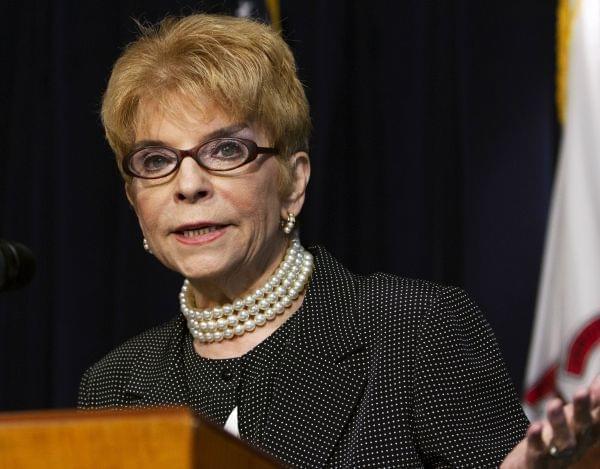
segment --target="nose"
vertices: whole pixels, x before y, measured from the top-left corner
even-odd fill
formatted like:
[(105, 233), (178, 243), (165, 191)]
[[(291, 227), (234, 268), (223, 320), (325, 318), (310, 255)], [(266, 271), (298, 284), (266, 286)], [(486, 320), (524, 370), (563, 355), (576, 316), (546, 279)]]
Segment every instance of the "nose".
[(191, 158), (184, 158), (181, 163), (176, 176), (175, 187), (175, 196), (178, 201), (183, 202), (188, 202), (192, 203), (211, 196), (213, 189), (211, 181), (211, 175)]

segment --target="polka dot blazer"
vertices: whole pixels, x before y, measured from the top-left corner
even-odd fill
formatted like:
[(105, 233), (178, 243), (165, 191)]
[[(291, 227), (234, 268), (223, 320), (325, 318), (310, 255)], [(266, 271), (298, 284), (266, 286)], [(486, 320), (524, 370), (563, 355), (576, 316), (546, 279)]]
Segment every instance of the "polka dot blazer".
[[(315, 258), (315, 270), (294, 328), (288, 334), (272, 378), (265, 428), (257, 445), (288, 465), (299, 467), (495, 467), (524, 435), (528, 423), (515, 394), (492, 331), (475, 304), (460, 289), (378, 273), (367, 277), (351, 274), (321, 247), (311, 248)], [(180, 316), (125, 343), (87, 370), (80, 385), (79, 407), (86, 408), (186, 404), (188, 382), (185, 377), (183, 356), (188, 332), (184, 320)]]

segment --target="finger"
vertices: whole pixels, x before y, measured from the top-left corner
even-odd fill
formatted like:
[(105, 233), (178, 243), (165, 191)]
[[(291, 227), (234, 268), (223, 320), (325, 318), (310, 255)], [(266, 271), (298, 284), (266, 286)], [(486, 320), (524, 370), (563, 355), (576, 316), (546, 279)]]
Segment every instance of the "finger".
[(592, 423), (591, 408), (591, 400), (589, 392), (585, 389), (583, 389), (576, 392), (573, 399), (574, 411), (574, 419), (573, 424), (576, 438), (578, 438), (587, 431)]
[(590, 390), (590, 394), (591, 408), (594, 409), (600, 408), (600, 375), (598, 375), (592, 382), (589, 389)]
[(598, 440), (600, 440), (600, 374), (595, 378), (590, 386), (589, 390), (590, 396), (590, 402), (592, 421), (591, 432), (592, 438), (598, 445)]
[(563, 407), (563, 403), (559, 399), (555, 399), (548, 404), (547, 411), (548, 421), (552, 429), (553, 434), (552, 441), (555, 446), (561, 451), (571, 447), (575, 446), (575, 438), (570, 428), (569, 428)]
[(595, 439), (600, 438), (600, 373), (592, 382), (589, 388), (590, 400), (590, 409), (592, 420), (592, 428), (591, 432)]
[(539, 422), (535, 422), (529, 426), (526, 434), (527, 446), (527, 451), (533, 456), (542, 456), (545, 452), (545, 445), (543, 441), (542, 436), (543, 425)]

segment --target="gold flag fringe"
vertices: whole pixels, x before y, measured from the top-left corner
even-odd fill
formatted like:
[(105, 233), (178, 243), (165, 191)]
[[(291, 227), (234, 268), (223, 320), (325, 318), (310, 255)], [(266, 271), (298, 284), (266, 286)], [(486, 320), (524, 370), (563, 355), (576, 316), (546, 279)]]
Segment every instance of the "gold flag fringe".
[(276, 31), (281, 32), (282, 29), (281, 24), (281, 20), (280, 5), (279, 0), (265, 0), (266, 7), (271, 21), (271, 25)]
[(563, 125), (566, 117), (568, 72), (569, 68), (569, 54), (573, 23), (582, 0), (559, 0), (557, 8), (556, 68), (556, 101), (558, 121)]

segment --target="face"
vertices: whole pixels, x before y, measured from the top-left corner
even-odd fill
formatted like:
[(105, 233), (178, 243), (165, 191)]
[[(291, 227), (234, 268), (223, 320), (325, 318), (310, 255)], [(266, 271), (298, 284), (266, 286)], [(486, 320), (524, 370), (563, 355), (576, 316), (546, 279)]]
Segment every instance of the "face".
[[(308, 180), (308, 159), (305, 154), (296, 154), (292, 160), (295, 177), (294, 187), (290, 196), (282, 198), (278, 187), (279, 164), (274, 156), (260, 155), (252, 162), (234, 170), (222, 173), (211, 173), (201, 167), (191, 158), (184, 158), (177, 172), (164, 178), (153, 180), (134, 178), (126, 187), (127, 195), (137, 214), (141, 228), (153, 253), (165, 266), (180, 273), (197, 285), (229, 291), (235, 295), (252, 287), (261, 277), (268, 276), (280, 260), (286, 247), (286, 238), (280, 228), (280, 220), (287, 217), (288, 211), (298, 215), (303, 203), (305, 186)], [(175, 121), (172, 113), (164, 113), (150, 103), (140, 106), (140, 115), (144, 117), (135, 132), (136, 142), (151, 141), (181, 149), (192, 148), (216, 135), (237, 137), (252, 140), (260, 146), (268, 147), (272, 144), (261, 130), (251, 125), (233, 121), (216, 106), (208, 105), (202, 113), (190, 106), (182, 105)]]

